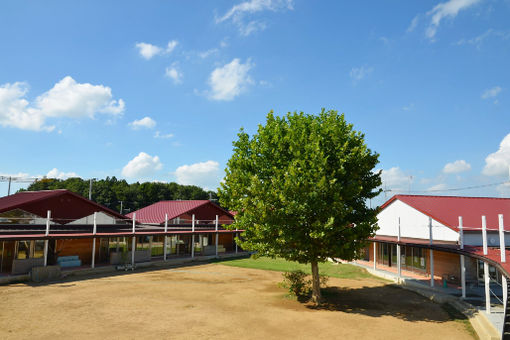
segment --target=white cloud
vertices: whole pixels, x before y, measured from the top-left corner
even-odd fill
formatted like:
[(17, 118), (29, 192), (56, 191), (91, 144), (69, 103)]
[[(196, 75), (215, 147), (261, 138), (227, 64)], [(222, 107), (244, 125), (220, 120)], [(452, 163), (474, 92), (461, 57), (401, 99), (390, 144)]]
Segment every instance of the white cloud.
[(36, 105), (47, 117), (64, 117), (79, 118), (83, 117), (94, 118), (96, 113), (102, 113), (115, 115), (123, 113), (125, 105), (122, 99), (117, 101), (112, 99), (111, 88), (100, 85), (94, 85), (87, 83), (77, 83), (72, 77), (68, 76), (60, 81), (51, 89), (36, 99)]
[(210, 56), (219, 52), (219, 49), (217, 48), (213, 48), (202, 52), (199, 52), (198, 55), (200, 58), (204, 59)]
[(418, 24), (419, 20), (419, 16), (415, 16), (412, 20), (410, 24), (407, 29), (408, 34), (409, 33), (414, 31)]
[(20, 178), (24, 178), (29, 177), (29, 174), (27, 173), (19, 172), (15, 174), (4, 173), (0, 173), (0, 176), (5, 177)]
[(166, 68), (165, 72), (165, 76), (173, 80), (174, 84), (178, 84), (182, 82), (182, 80), (183, 74), (177, 68), (176, 64), (175, 63), (171, 66)]
[(464, 160), (456, 160), (456, 161), (449, 163), (446, 164), (443, 169), (443, 173), (450, 174), (455, 174), (463, 172), (468, 171), (471, 169), (471, 165)]
[(484, 99), (488, 99), (496, 97), (502, 90), (502, 88), (498, 86), (495, 86), (495, 87), (488, 89), (487, 89), (482, 93), (481, 98)]
[(156, 125), (156, 121), (151, 118), (147, 116), (143, 118), (138, 120), (134, 120), (133, 122), (129, 123), (132, 129), (137, 130), (143, 128), (151, 129), (155, 127)]
[(122, 99), (114, 100), (110, 87), (99, 85), (94, 85), (87, 83), (77, 83), (72, 77), (67, 76), (55, 84), (53, 88), (39, 96), (31, 103), (25, 98), (28, 91), (28, 85), (24, 83), (5, 84), (0, 86), (0, 125), (27, 130), (40, 131), (51, 131), (56, 127), (45, 125), (47, 118), (59, 118), (63, 117), (72, 118), (94, 118), (97, 113), (112, 115), (119, 115), (124, 112), (125, 104)]
[(495, 30), (491, 28), (492, 29), (489, 29), (483, 33), (473, 38), (469, 39), (462, 39), (460, 40), (455, 44), (460, 45), (467, 45), (467, 44), (476, 46), (477, 49), (480, 49), (482, 44), (485, 40), (490, 38), (491, 36), (499, 38), (503, 40), (505, 40), (510, 39), (510, 32), (507, 31), (507, 32)]
[(427, 13), (427, 15), (431, 16), (431, 21), (426, 31), (426, 35), (429, 39), (434, 40), (437, 30), (442, 20), (443, 19), (448, 17), (452, 19), (456, 17), (460, 10), (464, 10), (481, 1), (479, 0), (449, 0), (446, 2), (440, 3)]
[(228, 101), (232, 100), (246, 90), (247, 86), (253, 83), (253, 81), (247, 72), (254, 66), (249, 60), (243, 65), (237, 57), (229, 63), (221, 67), (216, 68), (211, 74), (209, 78), (209, 84), (211, 88), (209, 95), (210, 98), (214, 100), (223, 100)]
[(201, 162), (189, 165), (182, 165), (176, 169), (175, 174), (178, 184), (189, 185), (196, 185), (208, 189), (212, 190), (216, 189), (220, 182), (220, 178), (219, 163), (215, 161), (210, 160), (205, 162)]
[(128, 162), (126, 166), (122, 170), (122, 176), (129, 178), (144, 178), (153, 174), (157, 171), (161, 170), (163, 166), (158, 156), (153, 157), (144, 152), (140, 152), (138, 155)]
[(448, 188), (446, 184), (444, 183), (441, 183), (434, 185), (428, 188), (427, 187), (427, 191), (443, 191), (447, 189)]
[(510, 133), (503, 138), (497, 151), (488, 155), (485, 160), (486, 163), (482, 173), (489, 176), (509, 176), (510, 158)]
[(52, 178), (66, 180), (64, 179), (75, 177), (80, 177), (74, 172), (64, 172), (60, 171), (56, 168), (51, 169), (46, 175), (47, 178)]
[(174, 135), (170, 133), (168, 134), (163, 134), (159, 131), (156, 131), (154, 135), (154, 138), (161, 139), (168, 139), (173, 137)]
[(382, 170), (381, 178), (382, 180), (382, 188), (386, 190), (387, 189), (391, 189), (397, 191), (401, 191), (409, 189), (409, 184), (412, 183), (412, 176), (407, 175), (398, 167), (393, 167), (387, 170)]
[(158, 46), (147, 43), (138, 43), (135, 45), (137, 49), (138, 48), (140, 55), (144, 58), (148, 60), (157, 55), (161, 53), (162, 53), (162, 48), (158, 47)]
[(355, 67), (351, 69), (350, 73), (349, 73), (351, 78), (356, 82), (360, 81), (369, 75), (373, 72), (373, 68), (372, 67), (368, 67), (362, 66), (360, 67)]
[(216, 23), (219, 23), (230, 20), (237, 25), (241, 35), (246, 36), (254, 32), (265, 29), (267, 25), (263, 22), (258, 20), (249, 20), (246, 22), (245, 18), (255, 13), (268, 10), (274, 12), (282, 10), (293, 10), (293, 0), (249, 0), (251, 1), (246, 1), (233, 6), (227, 13), (221, 17), (216, 19)]
[(159, 46), (148, 43), (140, 42), (142, 43), (136, 43), (135, 46), (138, 50), (141, 56), (147, 60), (151, 59), (152, 58), (157, 55), (159, 55), (170, 54), (175, 48), (178, 44), (178, 41), (174, 40), (170, 41), (169, 41), (166, 48), (160, 47)]

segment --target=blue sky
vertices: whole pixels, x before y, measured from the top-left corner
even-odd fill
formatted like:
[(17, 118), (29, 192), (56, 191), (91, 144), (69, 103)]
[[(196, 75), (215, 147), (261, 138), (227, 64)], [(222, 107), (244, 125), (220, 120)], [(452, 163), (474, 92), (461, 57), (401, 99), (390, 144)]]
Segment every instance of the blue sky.
[[(280, 114), (296, 110), (315, 114), (323, 107), (345, 113), (347, 120), (366, 134), (367, 144), (379, 153), (387, 197), (398, 192), (498, 196), (510, 194), (507, 184), (455, 191), (444, 190), (507, 182), (510, 154), (510, 0), (469, 0), (368, 2), (279, 0), (217, 1), (122, 1), (86, 1), (1, 1), (0, 7), (0, 141), (2, 148), (0, 175), (99, 178), (114, 176), (132, 181), (157, 180), (193, 184), (214, 189), (220, 180), (240, 126), (253, 133), (271, 109)], [(6, 184), (0, 182), (0, 194), (6, 194)]]

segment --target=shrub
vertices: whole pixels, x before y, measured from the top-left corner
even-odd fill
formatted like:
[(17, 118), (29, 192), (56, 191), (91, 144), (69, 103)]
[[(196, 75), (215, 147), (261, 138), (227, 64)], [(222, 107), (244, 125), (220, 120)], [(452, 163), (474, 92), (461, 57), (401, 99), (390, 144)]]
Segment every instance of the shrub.
[(311, 290), (311, 280), (306, 280), (307, 274), (300, 270), (293, 270), (295, 271), (287, 272), (283, 273), (284, 281), (280, 284), (285, 288), (287, 288), (290, 294), (299, 297), (306, 296), (310, 294)]

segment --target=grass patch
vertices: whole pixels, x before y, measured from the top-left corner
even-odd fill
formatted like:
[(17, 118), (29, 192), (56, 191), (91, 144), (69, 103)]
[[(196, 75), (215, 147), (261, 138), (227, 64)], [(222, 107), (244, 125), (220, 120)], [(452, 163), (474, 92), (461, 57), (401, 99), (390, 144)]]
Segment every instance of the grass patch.
[(473, 328), (467, 317), (456, 309), (450, 304), (449, 303), (445, 303), (441, 305), (442, 309), (447, 313), (452, 320), (458, 322), (463, 325), (466, 331), (471, 334), (474, 339), (479, 339), (478, 335), (477, 334)]
[[(285, 260), (281, 258), (272, 259), (267, 257), (261, 257), (257, 259), (250, 258), (230, 260), (221, 261), (220, 263), (224, 265), (238, 267), (286, 272), (297, 270), (301, 270), (311, 276), (311, 264), (302, 264), (295, 262)], [(335, 264), (328, 262), (319, 264), (319, 272), (323, 275), (339, 278), (354, 279), (375, 278), (364, 269), (350, 264)]]

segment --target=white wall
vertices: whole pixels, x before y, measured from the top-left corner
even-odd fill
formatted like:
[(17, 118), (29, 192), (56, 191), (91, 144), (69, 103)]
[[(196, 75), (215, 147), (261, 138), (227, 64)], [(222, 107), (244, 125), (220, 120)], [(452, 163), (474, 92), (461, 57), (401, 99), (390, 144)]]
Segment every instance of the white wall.
[[(401, 237), (417, 238), (429, 240), (429, 217), (421, 212), (397, 199), (378, 214), (378, 225), (380, 229), (376, 233), (376, 235), (393, 236), (398, 236), (398, 219), (400, 216), (401, 233)], [(458, 233), (447, 227), (439, 222), (432, 219), (433, 233), (433, 240), (444, 241), (458, 241), (459, 237)]]
[[(103, 212), (97, 212), (96, 221), (97, 224), (115, 224), (115, 218)], [(92, 225), (94, 220), (93, 218), (94, 216), (92, 213), (92, 215), (84, 217), (69, 223), (67, 224), (88, 224)]]

